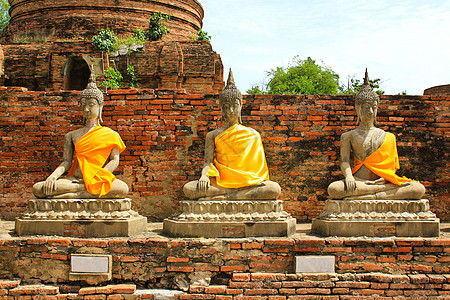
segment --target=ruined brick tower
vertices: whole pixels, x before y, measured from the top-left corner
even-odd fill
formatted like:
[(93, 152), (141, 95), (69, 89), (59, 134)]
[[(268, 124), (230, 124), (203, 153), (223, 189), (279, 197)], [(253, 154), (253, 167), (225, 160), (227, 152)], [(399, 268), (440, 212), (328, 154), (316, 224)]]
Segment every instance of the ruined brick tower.
[(84, 89), (90, 72), (88, 64), (103, 57), (101, 53), (92, 46), (90, 40), (102, 29), (112, 29), (119, 37), (131, 36), (137, 28), (146, 29), (149, 25), (149, 18), (155, 11), (171, 15), (171, 20), (165, 24), (171, 31), (162, 41), (145, 43), (142, 51), (112, 56), (110, 62), (103, 61), (99, 72), (103, 72), (104, 66), (112, 62), (123, 74), (129, 64), (135, 67), (137, 86), (143, 88), (166, 89), (183, 89), (191, 93), (216, 93), (224, 87), (223, 76), (223, 68), (220, 56), (212, 50), (211, 45), (206, 42), (190, 41), (189, 37), (197, 35), (198, 30), (202, 28), (202, 22), (204, 14), (203, 8), (197, 0), (76, 0), (10, 0), (11, 5), (10, 14), (11, 18), (10, 25), (4, 30), (0, 39), (4, 55), (3, 62), (4, 72), (3, 76), (4, 84), (10, 86), (23, 86), (33, 90)]

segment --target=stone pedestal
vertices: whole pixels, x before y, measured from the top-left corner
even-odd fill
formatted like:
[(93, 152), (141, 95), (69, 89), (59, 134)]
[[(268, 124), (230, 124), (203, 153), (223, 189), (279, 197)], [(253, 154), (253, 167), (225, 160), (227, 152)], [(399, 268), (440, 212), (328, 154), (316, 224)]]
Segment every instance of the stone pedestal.
[(279, 200), (222, 200), (220, 201), (180, 201), (180, 208), (181, 212), (176, 216), (164, 220), (163, 229), (164, 233), (174, 237), (194, 237), (217, 238), (233, 238), (256, 237), (274, 237), (289, 236), (295, 233), (296, 227), (296, 220), (283, 210), (283, 201)]
[(312, 233), (322, 236), (341, 236), (345, 237), (356, 236), (383, 237), (389, 236), (408, 237), (439, 237), (439, 220), (434, 213), (430, 212), (429, 201), (424, 199), (421, 200), (327, 200), (325, 209), (318, 218), (313, 220), (312, 225)]
[(146, 230), (147, 224), (147, 219), (131, 209), (131, 199), (33, 199), (28, 202), (28, 211), (20, 218), (16, 219), (15, 230), (19, 236), (36, 235), (53, 235), (77, 237), (110, 237), (131, 236), (141, 234)]

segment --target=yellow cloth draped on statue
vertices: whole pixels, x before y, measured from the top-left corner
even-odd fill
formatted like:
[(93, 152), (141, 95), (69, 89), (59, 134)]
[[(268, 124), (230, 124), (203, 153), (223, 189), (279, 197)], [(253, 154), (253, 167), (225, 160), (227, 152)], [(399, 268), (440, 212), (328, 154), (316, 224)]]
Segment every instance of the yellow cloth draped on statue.
[(364, 165), (370, 170), (377, 175), (394, 184), (399, 185), (405, 182), (409, 182), (413, 180), (403, 177), (399, 177), (395, 172), (400, 168), (396, 144), (396, 139), (394, 134), (390, 133), (386, 133), (385, 139), (380, 147), (363, 161), (355, 158), (355, 166), (352, 170), (352, 174), (356, 172)]
[(87, 191), (92, 194), (102, 196), (108, 193), (111, 189), (111, 183), (115, 180), (115, 176), (109, 171), (104, 169), (103, 166), (108, 159), (113, 148), (117, 147), (120, 153), (125, 149), (125, 145), (118, 133), (109, 128), (98, 125), (80, 138), (75, 144), (76, 159), (74, 161), (68, 175), (70, 176), (74, 174), (77, 166), (79, 164)]
[(258, 132), (252, 128), (246, 127), (237, 123), (220, 134), (215, 139), (215, 153), (214, 162), (211, 166), (207, 175), (211, 177), (216, 177), (217, 186), (227, 188), (239, 188), (258, 184), (265, 180), (269, 180), (269, 174), (261, 138)]

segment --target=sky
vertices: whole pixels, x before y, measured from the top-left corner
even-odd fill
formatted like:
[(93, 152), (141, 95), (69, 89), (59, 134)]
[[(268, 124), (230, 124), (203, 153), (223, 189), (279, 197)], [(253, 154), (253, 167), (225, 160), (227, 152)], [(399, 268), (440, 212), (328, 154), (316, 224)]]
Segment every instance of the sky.
[(339, 75), (341, 83), (347, 85), (349, 78), (362, 79), (367, 66), (370, 78), (381, 78), (381, 90), (389, 94), (398, 94), (404, 91), (409, 95), (422, 95), (426, 88), (450, 83), (450, 0), (373, 0), (369, 1), (339, 0), (199, 0), (205, 11), (202, 29), (212, 36), (211, 43), (214, 51), (221, 55), (226, 80), (228, 73), (228, 69), (232, 68), (237, 87), (244, 93), (251, 87), (267, 81), (265, 72), (279, 66), (287, 67), (294, 57), (298, 55), (302, 59), (310, 57), (322, 65), (326, 65)]

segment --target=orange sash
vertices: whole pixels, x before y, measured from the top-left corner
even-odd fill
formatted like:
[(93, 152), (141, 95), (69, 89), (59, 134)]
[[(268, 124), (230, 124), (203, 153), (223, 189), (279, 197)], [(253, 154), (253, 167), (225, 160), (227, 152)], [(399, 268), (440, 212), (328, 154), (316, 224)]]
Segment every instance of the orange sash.
[(364, 165), (370, 170), (377, 175), (394, 184), (399, 185), (405, 182), (409, 182), (413, 180), (403, 177), (397, 176), (395, 172), (400, 168), (396, 144), (396, 139), (394, 134), (390, 133), (386, 133), (385, 139), (380, 147), (373, 153), (364, 160), (364, 162), (360, 160), (355, 157), (355, 166), (352, 170), (353, 175), (356, 172)]
[(80, 138), (75, 144), (76, 159), (73, 163), (68, 175), (69, 176), (74, 175), (77, 166), (79, 164), (87, 191), (92, 194), (102, 196), (108, 193), (111, 189), (111, 183), (115, 180), (115, 176), (110, 172), (104, 169), (103, 166), (108, 159), (113, 148), (117, 147), (120, 153), (125, 149), (125, 145), (122, 140), (119, 134), (109, 128), (98, 125)]
[(207, 176), (215, 177), (218, 185), (225, 188), (239, 188), (258, 184), (265, 180), (269, 180), (269, 174), (267, 166), (262, 142), (259, 133), (254, 129), (238, 124), (236, 124), (220, 134), (215, 138), (215, 151), (214, 162), (211, 166)]

